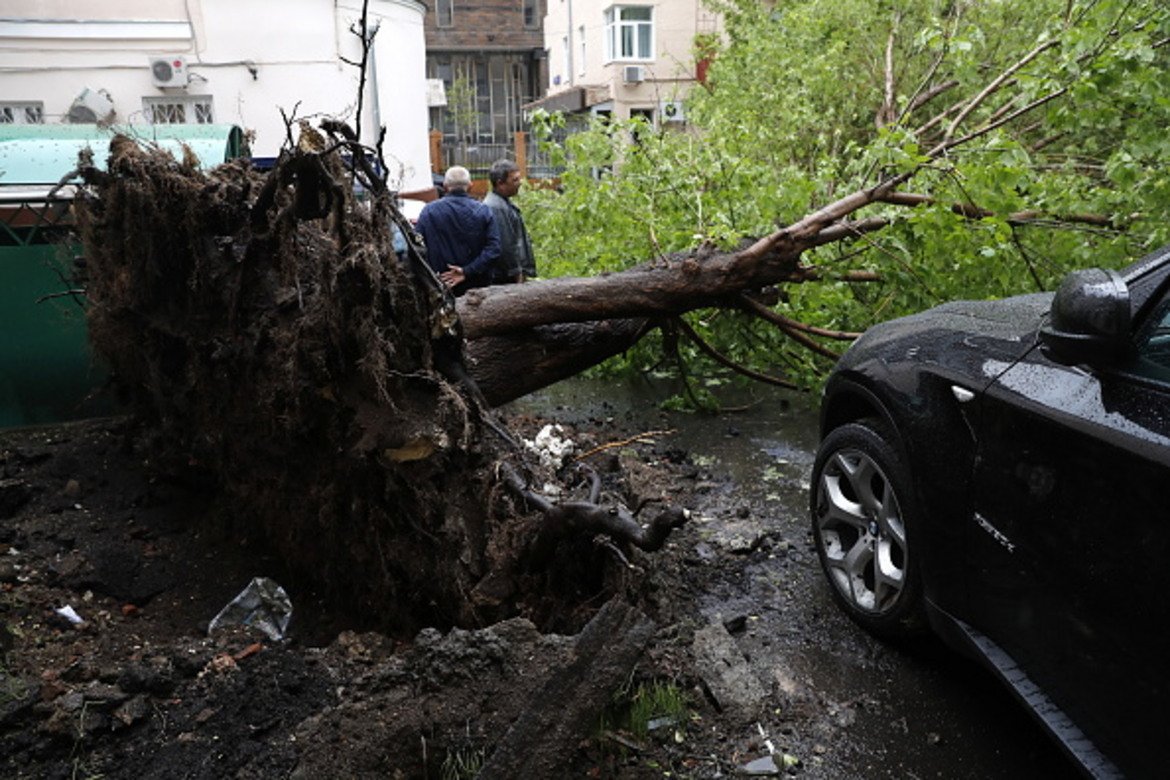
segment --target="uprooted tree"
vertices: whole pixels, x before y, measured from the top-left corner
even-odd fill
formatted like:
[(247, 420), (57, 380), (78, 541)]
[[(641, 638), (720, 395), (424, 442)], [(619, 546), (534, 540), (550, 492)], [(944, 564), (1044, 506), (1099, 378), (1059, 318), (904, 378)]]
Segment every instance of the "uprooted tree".
[[(262, 176), (236, 161), (203, 173), (197, 165), (116, 137), (105, 172), (86, 166), (78, 214), (85, 246), (91, 339), (165, 455), (209, 480), (235, 524), (263, 532), (294, 569), (310, 573), (356, 612), (379, 616), (380, 627), (405, 636), (424, 625), (481, 625), (520, 613), (556, 630), (579, 627), (603, 598), (626, 587), (620, 556), (656, 550), (685, 519), (684, 509), (659, 500), (643, 506), (605, 490), (600, 476), (583, 466), (561, 471), (568, 494), (554, 500), (536, 488), (551, 480), (492, 411), (494, 406), (580, 371), (630, 346), (653, 328), (668, 324), (725, 363), (678, 315), (706, 307), (735, 308), (766, 320), (808, 348), (827, 352), (822, 340), (850, 335), (803, 325), (772, 308), (782, 287), (821, 280), (826, 272), (805, 260), (814, 247), (865, 242), (897, 217), (859, 212), (874, 205), (920, 208), (938, 201), (905, 186), (924, 172), (936, 176), (956, 150), (1021, 122), (1037, 121), (1047, 106), (1066, 97), (1074, 82), (1016, 85), (1023, 67), (1054, 46), (1043, 41), (929, 123), (937, 138), (927, 150), (901, 145), (869, 183), (763, 236), (726, 249), (714, 243), (658, 256), (625, 271), (589, 278), (561, 278), (476, 290), (455, 301), (425, 265), (425, 250), (413, 236), (404, 262), (391, 249), (390, 224), (411, 233), (386, 185), (363, 160), (375, 155), (337, 121), (321, 124), (326, 137), (289, 145), (272, 171)], [(940, 205), (962, 219), (1034, 220), (1036, 214), (994, 213), (974, 202)], [(1082, 53), (1085, 69), (1135, 28), (1127, 17), (1126, 28)], [(835, 281), (875, 279), (870, 268), (832, 273)], [(930, 76), (912, 102), (950, 89)], [(1147, 45), (1160, 52), (1166, 41), (1147, 35)], [(883, 116), (892, 123), (896, 100), (892, 96)], [(354, 178), (371, 197), (354, 198)]]

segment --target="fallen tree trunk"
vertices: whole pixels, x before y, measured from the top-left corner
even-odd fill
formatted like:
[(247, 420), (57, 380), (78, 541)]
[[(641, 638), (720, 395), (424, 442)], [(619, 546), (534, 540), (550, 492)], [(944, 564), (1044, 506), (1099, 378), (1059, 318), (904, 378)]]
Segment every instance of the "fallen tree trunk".
[(615, 319), (591, 322), (543, 325), (504, 334), (467, 340), (466, 349), (468, 370), (490, 405), (497, 406), (579, 373), (629, 348), (654, 326), (649, 319)]

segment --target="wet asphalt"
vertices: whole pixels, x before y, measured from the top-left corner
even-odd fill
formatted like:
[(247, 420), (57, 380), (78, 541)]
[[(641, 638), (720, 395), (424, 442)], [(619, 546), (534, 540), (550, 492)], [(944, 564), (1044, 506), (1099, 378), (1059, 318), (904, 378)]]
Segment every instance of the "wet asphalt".
[[(716, 388), (716, 393), (733, 411), (713, 416), (661, 411), (660, 404), (676, 389), (664, 382), (573, 378), (513, 403), (514, 411), (554, 415), (561, 420), (614, 419), (649, 430), (673, 429), (668, 446), (681, 449), (712, 474), (729, 478), (721, 504), (781, 542), (771, 554), (746, 558), (740, 584), (705, 594), (699, 606), (710, 620), (745, 617), (746, 628), (735, 639), (760, 676), (779, 691), (784, 709), (799, 714), (795, 727), (770, 736), (772, 743), (802, 760), (798, 776), (809, 778), (965, 778), (996, 779), (1078, 777), (1078, 771), (1001, 685), (978, 665), (929, 640), (911, 649), (890, 646), (865, 634), (838, 611), (821, 576), (808, 528), (808, 484), (817, 442), (816, 397), (757, 385), (746, 389)], [(712, 523), (724, 529), (732, 523)]]

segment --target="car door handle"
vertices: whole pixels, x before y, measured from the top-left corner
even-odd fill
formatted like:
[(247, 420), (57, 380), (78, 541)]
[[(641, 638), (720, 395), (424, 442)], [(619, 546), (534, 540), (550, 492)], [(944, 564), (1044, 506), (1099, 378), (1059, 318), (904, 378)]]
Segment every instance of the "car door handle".
[(961, 403), (967, 403), (975, 398), (975, 393), (968, 389), (955, 384), (951, 386), (952, 393), (957, 400)]

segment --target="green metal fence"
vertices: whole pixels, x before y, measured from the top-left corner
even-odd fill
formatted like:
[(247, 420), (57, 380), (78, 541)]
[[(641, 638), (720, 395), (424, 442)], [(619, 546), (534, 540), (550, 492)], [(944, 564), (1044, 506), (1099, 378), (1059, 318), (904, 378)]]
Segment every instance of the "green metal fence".
[[(66, 188), (49, 195), (63, 177), (76, 167), (80, 150), (92, 148), (95, 166), (104, 168), (109, 141), (115, 129), (84, 125), (0, 126), (0, 428), (60, 422), (116, 412), (114, 400), (103, 390), (108, 374), (89, 350), (85, 314), (85, 297), (77, 282), (76, 263), (81, 250), (73, 229), (71, 189)], [(192, 151), (207, 168), (246, 153), (241, 130), (235, 126), (175, 125), (133, 129), (132, 135), (180, 154), (183, 146)]]

